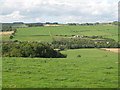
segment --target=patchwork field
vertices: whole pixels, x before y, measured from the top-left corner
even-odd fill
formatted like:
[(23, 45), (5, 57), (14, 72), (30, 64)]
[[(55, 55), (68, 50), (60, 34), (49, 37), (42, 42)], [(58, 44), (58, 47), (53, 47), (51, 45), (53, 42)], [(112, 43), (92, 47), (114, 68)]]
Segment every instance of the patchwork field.
[(64, 51), (61, 52), (68, 55), (68, 57), (63, 59), (64, 58), (20, 58), (14, 57), (16, 58), (10, 57), (3, 58), (3, 87), (6, 88), (52, 88), (109, 88), (117, 88), (118, 86), (118, 54), (116, 53), (111, 52), (98, 49), (76, 49), (72, 50), (73, 49)]
[[(90, 49), (66, 49), (60, 53), (67, 54), (67, 58), (32, 58), (12, 57), (3, 57), (2, 63), (3, 65), (3, 88), (117, 88), (118, 86), (118, 54), (116, 49), (114, 47), (114, 50), (109, 48), (99, 49), (92, 49), (88, 48)], [(65, 26), (60, 26), (54, 27), (56, 26), (44, 27), (32, 27), (18, 28), (14, 36), (13, 34), (13, 38), (10, 38), (11, 35), (7, 34), (8, 35), (1, 35), (2, 37), (2, 41), (16, 41), (14, 40), (23, 41), (35, 41), (52, 42), (54, 39), (59, 40), (63, 40), (63, 38), (77, 38), (72, 36), (74, 36), (74, 35), (95, 36), (102, 36), (103, 38), (97, 38), (97, 39), (101, 40), (104, 38), (108, 38), (118, 41), (118, 27), (113, 25), (110, 26), (106, 25), (81, 26), (73, 26), (63, 25)], [(83, 38), (86, 39), (92, 39), (90, 38)], [(96, 40), (96, 38), (95, 39), (92, 40)]]
[(55, 26), (47, 27), (32, 27), (22, 28), (18, 28), (14, 38), (11, 40), (27, 41), (44, 41), (51, 42), (53, 39), (55, 35), (82, 35), (93, 36), (97, 35), (98, 36), (102, 36), (106, 38), (111, 38), (117, 41), (118, 41), (118, 27), (116, 26), (106, 26), (98, 25), (94, 26), (96, 25), (92, 26), (69, 26), (65, 25), (67, 26), (61, 26), (53, 27)]

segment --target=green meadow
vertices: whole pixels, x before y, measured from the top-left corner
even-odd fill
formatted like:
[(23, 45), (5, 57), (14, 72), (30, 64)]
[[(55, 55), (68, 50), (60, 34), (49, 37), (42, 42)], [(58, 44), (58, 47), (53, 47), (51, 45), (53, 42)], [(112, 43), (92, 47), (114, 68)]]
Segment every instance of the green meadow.
[[(2, 82), (3, 88), (117, 88), (118, 86), (118, 54), (112, 52), (99, 49), (87, 49), (83, 48), (85, 49), (71, 49), (65, 50), (60, 52), (64, 54), (67, 54), (67, 58), (32, 58), (12, 57), (3, 57), (2, 60), (3, 71), (2, 72), (3, 78)], [(10, 35), (2, 35), (2, 40), (5, 41), (16, 41), (14, 40), (23, 41), (36, 41), (51, 42), (55, 39), (61, 39), (61, 37), (68, 38), (61, 35), (76, 35), (97, 36), (101, 36), (105, 38), (110, 38), (115, 40), (118, 41), (118, 26), (113, 25), (111, 26), (100, 25), (86, 26), (82, 26), (76, 25), (78, 26), (73, 26), (63, 25), (65, 26), (61, 26), (39, 27), (33, 27), (17, 28), (17, 30), (13, 38), (9, 39)]]
[(0, 37), (2, 41), (12, 41), (9, 39), (10, 35), (1, 35), (1, 37)]
[[(6, 88), (117, 88), (118, 86), (118, 54), (116, 53), (111, 52), (98, 49), (76, 49), (72, 50), (66, 50), (61, 52), (68, 55), (68, 57), (63, 59), (64, 58), (26, 58), (8, 57), (4, 57), (3, 60), (3, 87)], [(80, 57), (77, 56), (79, 55)]]
[(65, 25), (67, 26), (58, 26), (54, 27), (56, 26), (44, 27), (30, 27), (22, 28), (18, 28), (14, 38), (11, 40), (27, 41), (42, 41), (51, 42), (53, 39), (55, 35), (80, 35), (93, 36), (97, 35), (95, 36), (103, 36), (105, 38), (110, 38), (115, 40), (118, 41), (118, 27), (116, 26), (105, 26), (101, 25), (85, 26), (71, 26)]

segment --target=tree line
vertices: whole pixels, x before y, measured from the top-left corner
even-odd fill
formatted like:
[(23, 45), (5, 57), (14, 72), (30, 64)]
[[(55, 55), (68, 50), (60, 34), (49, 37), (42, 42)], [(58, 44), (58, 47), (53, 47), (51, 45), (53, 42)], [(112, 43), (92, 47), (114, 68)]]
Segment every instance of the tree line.
[(62, 50), (67, 49), (72, 49), (87, 48), (119, 48), (120, 46), (120, 42), (116, 42), (116, 41), (110, 39), (102, 40), (96, 40), (82, 39), (69, 38), (65, 39), (67, 38), (64, 38), (60, 40), (54, 40), (51, 45), (54, 49), (55, 48)]

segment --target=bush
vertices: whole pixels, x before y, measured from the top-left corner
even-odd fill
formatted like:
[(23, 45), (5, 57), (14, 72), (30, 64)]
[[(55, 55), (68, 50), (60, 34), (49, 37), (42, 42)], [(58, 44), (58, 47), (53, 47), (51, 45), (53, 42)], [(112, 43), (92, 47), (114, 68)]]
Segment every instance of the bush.
[(13, 42), (18, 42), (18, 40), (14, 40)]
[(8, 38), (12, 39), (14, 36), (12, 35)]
[(77, 55), (77, 57), (81, 57), (81, 55)]

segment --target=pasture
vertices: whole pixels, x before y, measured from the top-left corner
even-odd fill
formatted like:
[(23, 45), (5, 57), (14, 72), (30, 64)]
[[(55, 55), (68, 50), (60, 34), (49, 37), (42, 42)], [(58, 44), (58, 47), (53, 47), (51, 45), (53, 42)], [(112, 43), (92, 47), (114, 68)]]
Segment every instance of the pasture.
[(4, 57), (2, 61), (3, 61), (3, 88), (117, 88), (118, 86), (118, 54), (116, 53), (111, 52), (98, 49), (70, 49), (72, 50), (68, 50), (62, 51), (63, 54), (67, 54), (69, 56), (66, 58), (30, 58)]
[[(71, 49), (62, 51), (60, 53), (67, 54), (67, 58), (32, 58), (12, 57), (3, 57), (2, 63), (3, 65), (3, 88), (117, 88), (118, 86), (118, 54), (113, 52), (108, 51), (99, 49)], [(5, 41), (12, 41), (16, 40), (21, 41), (35, 41), (52, 42), (54, 39), (59, 40), (63, 38), (72, 38), (68, 36), (71, 35), (75, 35), (96, 36), (101, 36), (105, 38), (110, 38), (115, 40), (118, 41), (118, 26), (97, 25), (89, 26), (82, 26), (76, 25), (78, 26), (73, 26), (63, 25), (65, 26), (60, 26), (54, 27), (56, 26), (44, 27), (33, 27), (17, 28), (17, 30), (13, 38), (11, 39), (10, 40), (10, 35), (2, 35), (2, 40)], [(67, 37), (63, 36), (67, 34)], [(90, 38), (85, 38), (88, 39)]]
[(2, 35), (0, 37), (2, 42), (3, 41), (11, 41), (9, 37), (11, 36), (9, 35)]
[(85, 26), (70, 26), (66, 25), (64, 26), (60, 26), (54, 27), (56, 26), (46, 27), (30, 27), (22, 28), (18, 28), (14, 38), (11, 40), (27, 41), (43, 41), (50, 42), (55, 38), (57, 38), (53, 36), (57, 35), (80, 35), (95, 36), (95, 35), (99, 36), (103, 36), (105, 38), (110, 38), (115, 40), (118, 41), (118, 27), (116, 26), (105, 26), (101, 25)]

